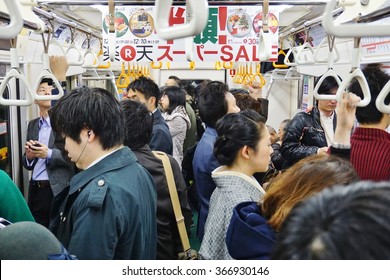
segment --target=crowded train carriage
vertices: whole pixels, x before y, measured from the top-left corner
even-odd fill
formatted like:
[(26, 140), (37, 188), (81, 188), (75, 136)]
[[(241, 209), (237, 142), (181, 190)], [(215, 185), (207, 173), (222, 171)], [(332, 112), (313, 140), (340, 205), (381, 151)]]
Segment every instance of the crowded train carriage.
[[(378, 237), (363, 224), (389, 234), (385, 222), (390, 216), (390, 209), (375, 208), (361, 209), (370, 213), (363, 217), (353, 202), (336, 204), (327, 217), (320, 216), (326, 209), (315, 209), (308, 204), (334, 196), (339, 199), (374, 200), (387, 197), (390, 187), (390, 0), (326, 0), (320, 1), (282, 0), (208, 0), (44, 1), (0, 0), (0, 206), (0, 244), (15, 236), (37, 251), (27, 256), (14, 249), (15, 243), (0, 247), (0, 259), (46, 259), (48, 255), (61, 253), (65, 259), (290, 259), (390, 259), (390, 242)], [(344, 238), (350, 234), (353, 226), (359, 233), (352, 242), (377, 245), (381, 252), (355, 252), (356, 248)], [(309, 219), (307, 215), (314, 217), (310, 228), (302, 229), (301, 219)], [(385, 214), (381, 223), (373, 217), (376, 210)], [(45, 247), (36, 245), (43, 239), (54, 241)]]

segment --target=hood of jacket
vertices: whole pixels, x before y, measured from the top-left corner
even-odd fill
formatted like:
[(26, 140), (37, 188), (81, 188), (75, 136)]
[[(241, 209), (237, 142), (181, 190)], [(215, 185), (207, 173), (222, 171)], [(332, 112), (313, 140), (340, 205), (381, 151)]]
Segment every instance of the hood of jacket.
[(261, 215), (261, 211), (256, 202), (242, 202), (234, 208), (232, 217), (228, 229), (226, 237), (226, 244), (230, 255), (235, 259), (257, 260), (268, 259), (275, 243), (275, 234), (268, 224), (266, 219)]

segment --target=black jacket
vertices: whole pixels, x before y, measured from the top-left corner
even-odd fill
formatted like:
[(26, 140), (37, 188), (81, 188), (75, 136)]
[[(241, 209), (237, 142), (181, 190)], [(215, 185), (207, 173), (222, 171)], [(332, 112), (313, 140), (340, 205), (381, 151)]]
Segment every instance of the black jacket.
[[(155, 157), (149, 147), (146, 144), (145, 146), (137, 149), (132, 149), (137, 158), (139, 163), (151, 174), (156, 187), (157, 193), (157, 254), (156, 259), (170, 260), (177, 259), (177, 255), (182, 249), (181, 243), (177, 226), (169, 193), (163, 165), (160, 159)], [(185, 223), (188, 233), (192, 222), (192, 213), (188, 203), (187, 192), (187, 187), (178, 164), (172, 156), (168, 155), (171, 165), (180, 203), (182, 213), (185, 220)]]
[[(283, 165), (283, 169), (287, 168), (302, 159), (310, 155), (317, 153), (318, 148), (327, 146), (327, 143), (325, 133), (320, 121), (320, 113), (317, 107), (314, 107), (310, 112), (298, 112), (291, 121), (282, 144), (281, 153), (284, 160)], [(335, 114), (333, 121), (333, 127), (335, 130), (337, 119)]]

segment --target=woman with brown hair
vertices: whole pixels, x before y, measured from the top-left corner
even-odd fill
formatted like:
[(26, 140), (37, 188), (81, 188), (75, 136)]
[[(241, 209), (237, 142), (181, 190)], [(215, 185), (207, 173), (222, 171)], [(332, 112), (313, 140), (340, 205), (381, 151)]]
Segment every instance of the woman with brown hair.
[(283, 222), (293, 208), (300, 202), (309, 198), (324, 189), (336, 185), (346, 185), (359, 179), (355, 171), (350, 163), (338, 157), (327, 155), (314, 155), (303, 159), (294, 165), (286, 171), (271, 181), (265, 195), (259, 203), (251, 202), (245, 202), (237, 205), (234, 209), (232, 219), (226, 237), (226, 243), (230, 254), (233, 258), (240, 259), (268, 259), (275, 242), (275, 233), (279, 232)]

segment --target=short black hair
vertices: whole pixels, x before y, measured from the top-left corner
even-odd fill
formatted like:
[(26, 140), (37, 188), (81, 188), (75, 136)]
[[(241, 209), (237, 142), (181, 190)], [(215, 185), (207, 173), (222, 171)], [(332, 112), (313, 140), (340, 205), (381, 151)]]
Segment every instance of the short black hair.
[(143, 76), (141, 76), (133, 81), (127, 86), (126, 91), (128, 92), (129, 90), (141, 92), (144, 95), (147, 100), (151, 97), (155, 97), (155, 105), (157, 108), (161, 95), (160, 90), (157, 84), (151, 79), (147, 77)]
[(177, 86), (182, 87), (182, 83), (180, 79), (181, 78), (176, 77), (178, 76), (171, 75), (167, 78), (170, 79), (176, 80), (174, 81), (179, 85)]
[[(327, 76), (323, 81), (318, 90), (318, 93), (323, 95), (332, 94), (331, 91), (337, 89), (338, 89), (339, 86), (336, 79), (332, 76)], [(322, 77), (321, 75), (320, 77), (316, 78), (315, 81), (315, 87), (319, 81)], [(341, 78), (339, 76), (339, 78), (341, 82)]]
[(50, 78), (42, 78), (40, 82), (40, 84), (46, 83), (50, 86), (52, 86), (54, 84), (52, 79)]
[(299, 203), (290, 213), (284, 222), (277, 238), (276, 246), (271, 256), (272, 259), (331, 260), (386, 260), (390, 258), (390, 222), (390, 182), (383, 182), (361, 181), (347, 186), (337, 186), (325, 189), (312, 197)]
[(81, 143), (80, 132), (84, 129), (88, 129), (93, 131), (95, 135), (99, 138), (103, 149), (107, 150), (118, 145), (123, 144), (124, 136), (124, 122), (123, 113), (118, 101), (115, 98), (113, 94), (102, 88), (91, 88), (83, 86), (71, 91), (58, 100), (54, 107), (51, 109), (50, 118), (53, 130), (59, 134), (70, 138), (77, 143)]
[(149, 143), (151, 137), (153, 126), (153, 113), (149, 112), (145, 105), (141, 103), (131, 100), (127, 99), (120, 102), (124, 115), (126, 128), (125, 139), (124, 144), (132, 149), (136, 149), (140, 148)]
[(228, 104), (226, 98), (226, 93), (230, 91), (228, 87), (225, 83), (218, 81), (213, 81), (206, 84), (201, 90), (200, 95), (198, 101), (198, 105), (200, 117), (203, 122), (209, 127), (214, 128), (218, 120), (228, 113)]
[[(380, 122), (383, 118), (383, 114), (376, 106), (376, 100), (380, 92), (389, 80), (390, 76), (382, 70), (380, 64), (370, 64), (365, 67), (362, 71), (365, 77), (369, 87), (371, 98), (370, 102), (367, 106), (363, 107), (356, 107), (356, 118), (359, 123), (364, 124), (376, 124)], [(356, 79), (353, 79), (348, 89), (350, 92), (354, 93), (362, 99), (365, 97), (359, 83)], [(390, 102), (390, 95), (388, 94), (384, 101), (387, 106)]]

